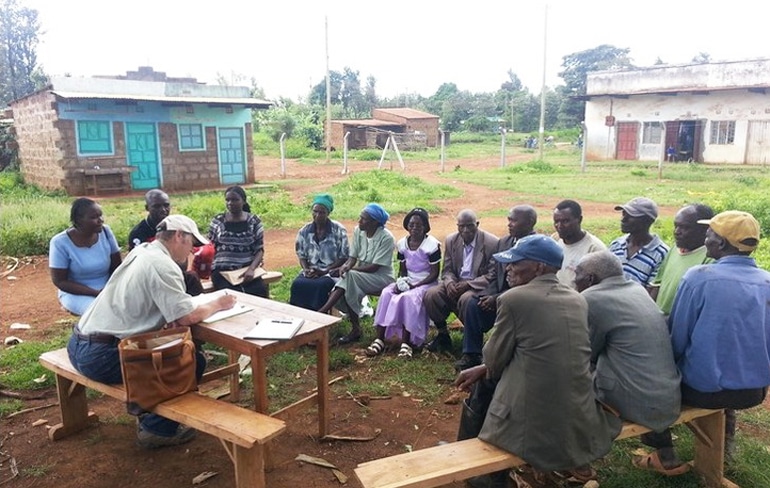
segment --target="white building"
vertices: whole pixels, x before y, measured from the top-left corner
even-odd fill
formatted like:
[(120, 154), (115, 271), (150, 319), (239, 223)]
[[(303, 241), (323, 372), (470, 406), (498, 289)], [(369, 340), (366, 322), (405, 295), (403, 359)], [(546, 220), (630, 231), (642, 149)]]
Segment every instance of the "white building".
[(587, 131), (585, 141), (588, 160), (604, 160), (608, 159), (658, 161), (662, 154), (675, 160), (711, 163), (766, 164), (770, 161), (770, 59), (683, 65), (664, 65), (625, 71), (604, 71), (589, 73), (587, 77), (585, 120)]

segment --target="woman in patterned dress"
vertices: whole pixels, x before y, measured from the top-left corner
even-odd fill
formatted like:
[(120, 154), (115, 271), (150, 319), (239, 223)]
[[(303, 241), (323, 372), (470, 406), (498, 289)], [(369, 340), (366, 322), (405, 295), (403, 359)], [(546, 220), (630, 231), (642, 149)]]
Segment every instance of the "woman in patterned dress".
[(427, 335), (429, 320), (427, 312), (423, 305), (423, 298), (428, 288), (437, 284), (441, 259), (440, 242), (428, 234), (430, 228), (428, 212), (421, 208), (415, 208), (406, 215), (402, 226), (408, 231), (408, 235), (399, 240), (396, 246), (399, 265), (399, 277), (397, 282), (386, 287), (381, 293), (374, 321), (377, 337), (365, 351), (367, 356), (373, 357), (383, 353), (386, 339), (399, 338), (402, 343), (397, 357), (407, 359), (412, 357), (413, 349), (423, 344)]

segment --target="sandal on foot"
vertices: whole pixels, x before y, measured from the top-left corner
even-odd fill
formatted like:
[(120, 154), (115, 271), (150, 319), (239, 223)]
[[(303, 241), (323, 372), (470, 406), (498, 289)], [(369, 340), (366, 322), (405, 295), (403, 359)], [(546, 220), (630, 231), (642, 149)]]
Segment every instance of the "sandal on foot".
[(645, 456), (635, 456), (632, 460), (633, 465), (641, 469), (657, 472), (666, 476), (675, 476), (683, 474), (689, 471), (690, 467), (688, 463), (683, 463), (677, 466), (670, 468), (665, 468), (660, 459), (657, 451), (653, 451)]
[(406, 343), (402, 343), (397, 357), (399, 358), (406, 359), (411, 359), (413, 355), (413, 351), (411, 346), (410, 345)]
[(365, 351), (365, 355), (369, 357), (374, 357), (380, 355), (383, 351), (385, 346), (384, 341), (378, 338), (373, 341), (370, 346), (367, 347)]

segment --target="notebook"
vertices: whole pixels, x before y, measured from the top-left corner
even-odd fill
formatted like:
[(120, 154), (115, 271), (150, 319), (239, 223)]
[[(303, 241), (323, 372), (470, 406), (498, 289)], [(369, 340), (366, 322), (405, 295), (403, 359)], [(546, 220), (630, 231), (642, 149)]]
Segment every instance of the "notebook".
[(268, 318), (266, 319), (261, 319), (254, 328), (244, 335), (244, 339), (269, 340), (279, 340), (292, 338), (300, 328), (305, 321), (299, 318), (289, 319), (274, 319)]
[[(237, 269), (228, 271), (221, 271), (222, 277), (226, 279), (231, 285), (238, 285), (242, 283), (244, 279), (240, 276), (249, 268), (247, 267)], [(264, 275), (267, 272), (261, 267), (259, 267), (254, 270), (254, 280)]]

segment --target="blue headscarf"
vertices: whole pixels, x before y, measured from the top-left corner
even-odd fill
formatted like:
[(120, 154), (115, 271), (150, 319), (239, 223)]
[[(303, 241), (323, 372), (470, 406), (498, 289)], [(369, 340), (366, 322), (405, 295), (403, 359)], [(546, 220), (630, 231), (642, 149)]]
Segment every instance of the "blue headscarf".
[(384, 226), (388, 219), (389, 215), (382, 206), (376, 203), (370, 203), (364, 207), (363, 211), (369, 215), (373, 219), (378, 222), (379, 226)]

